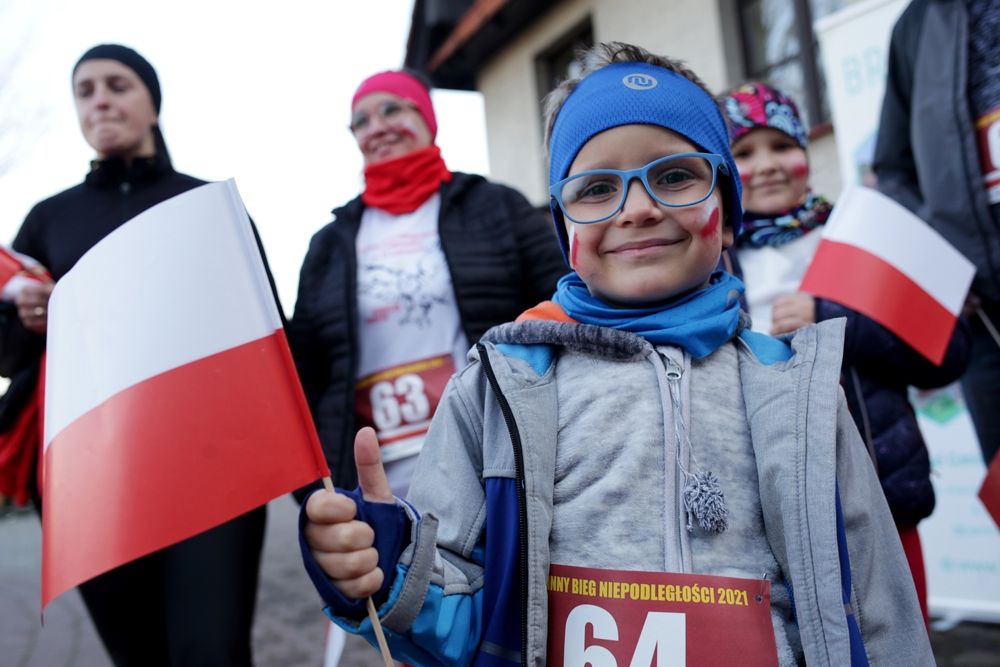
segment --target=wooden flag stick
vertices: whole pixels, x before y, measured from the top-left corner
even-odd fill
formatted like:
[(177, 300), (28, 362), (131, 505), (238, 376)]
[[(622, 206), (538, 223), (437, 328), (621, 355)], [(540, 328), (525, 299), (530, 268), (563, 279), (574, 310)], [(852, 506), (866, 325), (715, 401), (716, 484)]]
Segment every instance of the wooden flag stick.
[[(366, 601), (367, 612), (375, 633), (379, 648), (386, 667), (394, 667), (394, 663), (388, 646), (385, 638), (383, 629), (375, 607), (371, 597), (368, 597)], [(332, 480), (329, 476), (324, 476), (323, 481), (325, 489), (331, 492), (336, 493)]]

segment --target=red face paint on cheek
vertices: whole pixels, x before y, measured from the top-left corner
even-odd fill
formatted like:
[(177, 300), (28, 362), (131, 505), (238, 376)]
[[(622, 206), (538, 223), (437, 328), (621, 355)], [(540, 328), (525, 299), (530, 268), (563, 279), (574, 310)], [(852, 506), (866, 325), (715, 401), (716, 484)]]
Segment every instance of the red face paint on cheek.
[(752, 177), (752, 173), (748, 171), (738, 171), (742, 184), (746, 184), (750, 181)]
[(808, 163), (803, 161), (795, 163), (790, 166), (790, 172), (793, 176), (798, 177), (807, 176), (809, 173), (809, 168)]
[(699, 235), (703, 239), (709, 239), (714, 237), (718, 232), (720, 216), (719, 209), (717, 208), (712, 210), (707, 222), (701, 230)]

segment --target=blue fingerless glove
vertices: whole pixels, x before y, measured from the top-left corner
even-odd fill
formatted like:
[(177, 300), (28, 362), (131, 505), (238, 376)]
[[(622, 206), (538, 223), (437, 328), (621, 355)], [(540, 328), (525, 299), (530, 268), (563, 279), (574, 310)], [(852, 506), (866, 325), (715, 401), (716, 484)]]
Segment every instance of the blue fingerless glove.
[[(378, 567), (384, 572), (384, 581), (378, 591), (371, 596), (377, 608), (386, 600), (396, 575), (396, 566), (401, 554), (410, 542), (411, 522), (405, 510), (397, 503), (370, 502), (363, 499), (360, 490), (346, 491), (338, 488), (337, 492), (351, 498), (357, 506), (357, 519), (369, 524), (375, 530), (374, 546), (378, 552)], [(316, 590), (334, 615), (347, 618), (360, 619), (366, 617), (366, 601), (347, 598), (333, 584), (316, 560), (305, 538), (304, 529), (308, 520), (305, 509), (309, 496), (322, 489), (317, 489), (304, 498), (300, 508), (299, 523), (299, 544), (305, 568)]]

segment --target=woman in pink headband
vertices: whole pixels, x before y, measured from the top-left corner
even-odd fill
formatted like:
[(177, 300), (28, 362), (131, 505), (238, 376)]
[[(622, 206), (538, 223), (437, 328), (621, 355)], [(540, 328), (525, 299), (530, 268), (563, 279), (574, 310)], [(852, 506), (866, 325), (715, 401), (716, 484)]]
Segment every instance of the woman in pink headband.
[(363, 156), (365, 167), (365, 190), (362, 197), (365, 204), (396, 214), (411, 213), (437, 191), (441, 183), (450, 181), (452, 176), (446, 167), (439, 149), (434, 143), (437, 132), (437, 123), (428, 89), (417, 77), (406, 72), (386, 71), (370, 77), (361, 84), (353, 97), (350, 127)]
[(518, 192), (475, 175), (448, 171), (436, 142), (437, 123), (428, 87), (419, 75), (404, 70), (377, 73), (360, 84), (352, 100), (349, 126), (363, 157), (365, 186), (362, 195), (334, 211), (335, 220), (314, 235), (302, 268), (297, 304), (287, 333), (335, 484), (352, 489), (357, 484), (353, 451), (354, 432), (365, 425), (376, 428), (390, 485), (397, 496), (405, 495), (427, 426), (449, 377), (465, 364), (466, 351), (491, 327), (510, 320), (553, 293), (556, 282), (567, 269), (547, 215), (536, 209)]

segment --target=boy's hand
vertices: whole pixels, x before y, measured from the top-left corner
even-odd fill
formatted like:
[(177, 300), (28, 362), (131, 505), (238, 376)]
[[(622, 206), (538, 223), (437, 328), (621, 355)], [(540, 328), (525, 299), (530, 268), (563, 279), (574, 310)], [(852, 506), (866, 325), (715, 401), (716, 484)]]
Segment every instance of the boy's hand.
[(772, 310), (772, 324), (771, 335), (778, 335), (794, 331), (804, 326), (815, 323), (816, 319), (815, 297), (804, 293), (796, 293), (779, 297), (775, 300)]
[[(378, 591), (384, 579), (384, 574), (378, 566), (378, 553), (374, 547), (374, 531), (368, 524), (355, 519), (357, 507), (351, 498), (327, 491), (318, 491), (310, 497), (305, 508), (309, 521), (305, 527), (305, 537), (318, 563), (339, 591), (348, 598), (363, 599)], [(359, 431), (355, 440), (355, 457), (359, 483), (364, 499), (370, 502), (395, 503), (385, 474), (380, 455), (379, 446), (374, 430), (366, 427)]]

